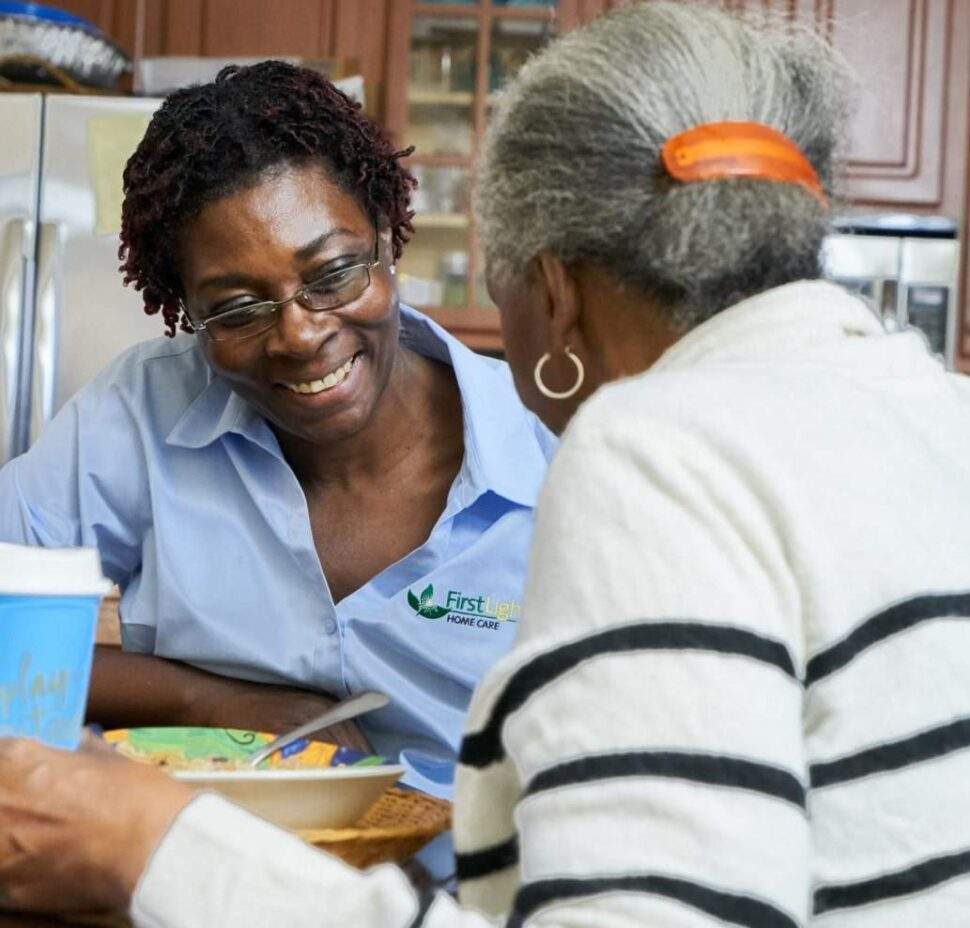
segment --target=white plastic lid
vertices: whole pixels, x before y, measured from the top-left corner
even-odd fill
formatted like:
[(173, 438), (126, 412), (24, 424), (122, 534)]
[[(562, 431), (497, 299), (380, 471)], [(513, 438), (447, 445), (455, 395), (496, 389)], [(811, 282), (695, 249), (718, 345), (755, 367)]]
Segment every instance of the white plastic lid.
[(111, 584), (103, 577), (96, 548), (54, 549), (0, 543), (0, 595), (105, 595), (111, 588)]

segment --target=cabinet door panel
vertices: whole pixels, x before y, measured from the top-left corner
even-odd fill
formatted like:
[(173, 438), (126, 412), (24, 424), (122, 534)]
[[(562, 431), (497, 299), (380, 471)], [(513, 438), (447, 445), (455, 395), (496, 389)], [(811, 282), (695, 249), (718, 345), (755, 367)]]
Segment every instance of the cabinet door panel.
[(855, 201), (939, 206), (942, 198), (948, 81), (947, 37), (952, 16), (952, 0), (883, 0), (877, 5), (868, 0), (838, 0), (833, 41), (855, 69), (859, 82), (858, 98), (850, 129), (847, 193)]
[(847, 148), (846, 195), (855, 202), (940, 206), (942, 198), (947, 99), (947, 38), (953, 13), (953, 0), (722, 0), (722, 5), (737, 9), (771, 8), (822, 32), (851, 65), (856, 82)]
[(320, 0), (289, 0), (284, 4), (267, 3), (262, 0), (207, 0), (203, 20), (203, 36), (204, 54), (213, 56), (284, 55), (316, 56), (320, 54), (321, 17), (322, 7)]
[(162, 25), (157, 49), (152, 50), (152, 54), (194, 56), (203, 54), (203, 27), (205, 7), (204, 0), (154, 0), (154, 4), (149, 4), (149, 12), (153, 5), (161, 7), (160, 16)]
[(333, 8), (332, 28), (333, 32), (332, 43), (329, 47), (324, 46), (322, 50), (325, 55), (355, 62), (364, 79), (369, 112), (380, 114), (381, 110), (379, 102), (383, 100), (389, 55), (388, 19), (392, 3), (400, 0), (331, 0)]

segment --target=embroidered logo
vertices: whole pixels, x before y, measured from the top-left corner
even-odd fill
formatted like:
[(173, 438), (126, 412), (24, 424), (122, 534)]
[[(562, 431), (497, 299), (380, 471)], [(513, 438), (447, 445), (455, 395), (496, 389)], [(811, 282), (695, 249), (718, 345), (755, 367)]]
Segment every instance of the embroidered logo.
[(445, 599), (445, 606), (437, 605), (434, 601), (434, 587), (430, 583), (418, 596), (410, 589), (407, 594), (408, 604), (417, 616), (431, 620), (437, 620), (447, 617), (447, 623), (495, 631), (508, 622), (516, 623), (521, 611), (520, 604), (514, 600), (496, 600), (486, 595), (467, 595), (458, 590), (449, 590)]
[(434, 588), (430, 583), (421, 593), (418, 598), (410, 589), (407, 594), (408, 603), (418, 616), (429, 619), (436, 620), (448, 615), (449, 609), (433, 604)]

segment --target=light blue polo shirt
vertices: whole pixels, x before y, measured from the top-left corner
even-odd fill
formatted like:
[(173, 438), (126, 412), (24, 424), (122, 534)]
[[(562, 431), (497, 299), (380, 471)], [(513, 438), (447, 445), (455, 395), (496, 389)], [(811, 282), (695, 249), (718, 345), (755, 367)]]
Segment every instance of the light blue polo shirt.
[(465, 455), (442, 514), (426, 542), (338, 604), (333, 601), (313, 543), (305, 495), (266, 421), (207, 366), (194, 336), (155, 339), (128, 350), (61, 410), (32, 449), (0, 470), (0, 541), (49, 546), (97, 546), (105, 573), (120, 586), (123, 647), (185, 662), (235, 678), (315, 688), (343, 697), (368, 688), (387, 693), (392, 705), (360, 722), (376, 750), (409, 766), (409, 783), (446, 795), (467, 704), (477, 680), (511, 645), (519, 614), (534, 505), (555, 440), (520, 404), (505, 364), (473, 353), (425, 316), (402, 306), (402, 344), (453, 367), (463, 403)]

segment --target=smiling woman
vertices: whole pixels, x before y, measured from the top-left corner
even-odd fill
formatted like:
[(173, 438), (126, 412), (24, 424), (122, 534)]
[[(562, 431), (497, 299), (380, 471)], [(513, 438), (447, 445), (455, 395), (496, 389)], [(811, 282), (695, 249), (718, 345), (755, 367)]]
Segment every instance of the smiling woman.
[[(205, 336), (204, 349), (210, 364), (281, 433), (283, 442), (296, 448), (301, 442), (330, 446), (357, 433), (389, 407), (380, 403), (392, 375), (411, 377), (406, 364), (397, 372), (399, 316), (390, 275), (381, 260), (381, 238), (354, 198), (335, 185), (319, 165), (282, 168), (258, 184), (210, 204), (185, 225), (180, 269), (187, 315)], [(450, 437), (460, 459), (460, 416), (452, 416)], [(455, 380), (449, 376), (448, 391), (457, 399)]]
[(423, 316), (399, 305), (393, 269), (410, 232), (412, 178), (386, 136), (322, 76), (280, 62), (224, 70), (214, 83), (177, 92), (159, 109), (125, 171), (122, 252), (124, 278), (143, 292), (146, 312), (161, 314), (169, 336), (132, 348), (74, 399), (29, 452), (0, 472), (0, 540), (49, 546), (96, 545), (106, 573), (120, 585), (123, 653), (104, 651), (96, 660), (88, 714), (105, 725), (197, 724), (277, 731), (316, 715), (327, 700), (369, 688), (386, 692), (393, 704), (337, 738), (404, 761), (410, 783), (447, 794), (464, 711), (474, 682), (512, 643), (514, 620), (473, 627), (430, 619), (409, 600), (426, 589), (467, 590), (497, 602), (520, 602), (535, 497), (553, 444), (548, 432), (519, 404), (505, 366), (472, 353)]

